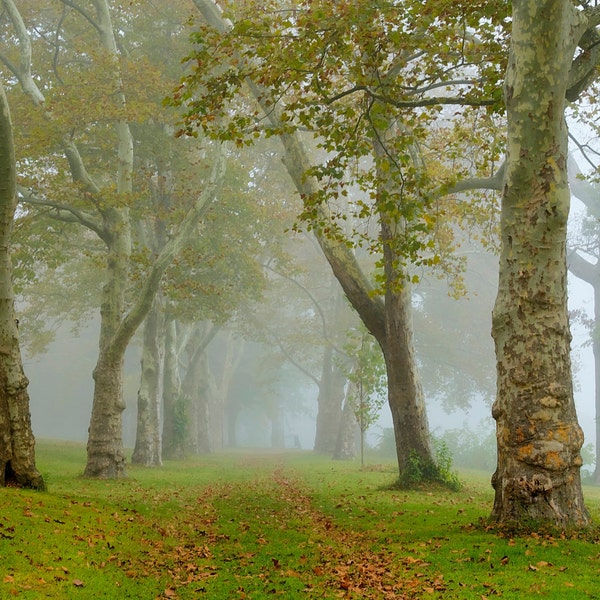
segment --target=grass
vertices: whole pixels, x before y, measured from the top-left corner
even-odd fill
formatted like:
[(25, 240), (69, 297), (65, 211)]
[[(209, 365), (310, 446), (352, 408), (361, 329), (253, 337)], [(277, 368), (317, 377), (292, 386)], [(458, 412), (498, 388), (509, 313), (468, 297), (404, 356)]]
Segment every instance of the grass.
[[(361, 470), (356, 463), (339, 463), (307, 453), (230, 453), (167, 464), (161, 469), (131, 468), (127, 481), (91, 481), (80, 478), (86, 456), (83, 445), (59, 442), (42, 442), (38, 444), (38, 465), (48, 481), (48, 493), (3, 489), (0, 494), (0, 598), (181, 598), (239, 599), (284, 598), (450, 598), (463, 599), (508, 598), (599, 598), (600, 548), (596, 535), (561, 537), (540, 534), (514, 538), (487, 531), (479, 522), (488, 516), (493, 498), (486, 473), (461, 473), (464, 488), (457, 493), (435, 488), (419, 492), (389, 490), (396, 474), (392, 465), (380, 465)], [(600, 489), (585, 488), (587, 504), (596, 522), (600, 522)]]

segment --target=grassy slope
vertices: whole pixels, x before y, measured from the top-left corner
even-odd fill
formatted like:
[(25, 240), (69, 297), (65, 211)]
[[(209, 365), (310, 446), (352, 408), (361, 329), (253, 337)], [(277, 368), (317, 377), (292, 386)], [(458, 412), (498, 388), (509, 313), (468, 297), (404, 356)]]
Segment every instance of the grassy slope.
[[(235, 453), (175, 463), (158, 470), (130, 468), (130, 479), (116, 482), (89, 481), (79, 478), (85, 459), (83, 446), (63, 443), (39, 443), (37, 463), (49, 482), (48, 494), (8, 489), (0, 492), (0, 598), (205, 598), (226, 600), (236, 598), (478, 598), (599, 598), (600, 545), (585, 539), (557, 539), (550, 536), (505, 537), (486, 531), (478, 522), (489, 514), (492, 497), (486, 475), (465, 473), (466, 488), (457, 494), (438, 490), (417, 493), (382, 489), (394, 480), (394, 468), (386, 466), (360, 471), (356, 464), (334, 462), (305, 453), (243, 455)], [(585, 496), (596, 522), (600, 522), (600, 490), (588, 488)]]

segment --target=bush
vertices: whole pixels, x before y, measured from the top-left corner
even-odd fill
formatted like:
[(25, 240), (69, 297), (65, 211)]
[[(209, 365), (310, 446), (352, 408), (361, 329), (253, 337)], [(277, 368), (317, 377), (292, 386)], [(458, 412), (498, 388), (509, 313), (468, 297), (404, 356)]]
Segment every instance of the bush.
[[(439, 483), (453, 490), (459, 490), (462, 486), (457, 474), (452, 470), (453, 462), (452, 452), (445, 440), (432, 437), (432, 443), (435, 455), (434, 463), (425, 463), (414, 451), (410, 454), (408, 467), (401, 476), (398, 485), (405, 488), (413, 488), (428, 483)], [(383, 429), (376, 451), (379, 455), (386, 458), (396, 457), (396, 451), (394, 433), (392, 428)]]

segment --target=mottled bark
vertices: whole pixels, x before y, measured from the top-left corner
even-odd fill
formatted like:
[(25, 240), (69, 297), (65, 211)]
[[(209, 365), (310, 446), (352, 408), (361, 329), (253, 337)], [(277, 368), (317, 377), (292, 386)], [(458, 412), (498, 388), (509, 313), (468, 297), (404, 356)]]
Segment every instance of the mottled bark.
[(578, 424), (573, 397), (566, 278), (566, 234), (570, 197), (566, 174), (567, 132), (564, 116), (566, 86), (581, 27), (578, 11), (569, 0), (514, 0), (513, 5), (513, 26), (510, 58), (505, 82), (508, 128), (506, 171), (501, 214), (502, 241), (498, 295), (494, 309), (492, 331), (496, 347), (498, 388), (493, 413), (497, 426), (498, 466), (492, 480), (495, 491), (492, 519), (501, 522), (534, 520), (563, 526), (588, 524), (589, 517), (584, 504), (580, 481), (582, 431)]
[(0, 486), (12, 485), (43, 490), (45, 483), (35, 464), (35, 442), (32, 430), (29, 408), (28, 381), (23, 371), (14, 306), (14, 296), (12, 284), (12, 267), (10, 255), (10, 245), (14, 213), (16, 206), (16, 172), (11, 117), (4, 89), (0, 84)]
[(162, 317), (162, 308), (158, 297), (144, 322), (142, 345), (141, 370), (141, 378), (137, 401), (137, 419), (136, 440), (131, 463), (146, 466), (162, 466), (160, 426), (160, 389), (162, 369), (162, 342), (164, 338), (161, 325)]
[(104, 216), (104, 229), (111, 232), (107, 246), (108, 254), (106, 273), (106, 281), (102, 291), (99, 354), (96, 366), (93, 373), (94, 385), (94, 392), (87, 447), (87, 461), (84, 473), (85, 477), (110, 478), (126, 477), (125, 462), (122, 438), (122, 413), (126, 406), (123, 399), (123, 373), (124, 357), (127, 344), (114, 345), (114, 339), (120, 326), (125, 308), (125, 295), (129, 274), (129, 262), (131, 251), (131, 236), (128, 216), (126, 210), (108, 209)]

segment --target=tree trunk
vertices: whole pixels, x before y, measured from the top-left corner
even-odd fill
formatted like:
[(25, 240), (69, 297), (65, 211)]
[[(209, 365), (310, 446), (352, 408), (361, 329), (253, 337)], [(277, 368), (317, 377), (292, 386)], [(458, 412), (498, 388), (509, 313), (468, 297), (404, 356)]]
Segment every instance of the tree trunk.
[(508, 124), (507, 163), (501, 213), (502, 240), (498, 294), (493, 313), (492, 331), (496, 347), (498, 388), (493, 413), (497, 426), (498, 464), (492, 482), (496, 494), (491, 518), (500, 523), (525, 521), (546, 522), (559, 526), (588, 524), (589, 517), (583, 501), (580, 479), (582, 432), (578, 424), (573, 397), (566, 287), (566, 234), (570, 197), (566, 174), (567, 132), (564, 116), (565, 93), (577, 41), (578, 12), (569, 0), (514, 0), (511, 51), (505, 84)]
[(142, 348), (140, 388), (138, 392), (136, 441), (131, 463), (146, 466), (162, 466), (161, 449), (160, 422), (160, 391), (162, 354), (161, 341), (165, 339), (160, 333), (162, 329), (160, 325), (162, 313), (160, 302), (157, 297), (144, 323)]
[(129, 261), (131, 250), (131, 236), (127, 210), (110, 209), (105, 212), (105, 228), (112, 232), (108, 245), (107, 276), (102, 292), (99, 356), (93, 375), (95, 385), (87, 448), (87, 462), (84, 473), (85, 477), (117, 478), (126, 476), (125, 461), (122, 439), (122, 413), (125, 408), (122, 392), (123, 388), (123, 373), (124, 357), (127, 344), (123, 342), (117, 346), (113, 341), (121, 323), (125, 307), (125, 294), (129, 272)]
[(14, 213), (16, 206), (16, 170), (11, 119), (7, 100), (4, 89), (0, 83), (0, 486), (14, 485), (41, 490), (45, 489), (45, 483), (35, 464), (35, 442), (32, 430), (29, 408), (28, 381), (23, 371), (18, 335), (18, 330), (14, 312), (14, 294), (12, 284), (12, 267), (10, 255), (10, 244)]
[[(387, 341), (384, 352), (387, 373), (388, 389), (388, 402), (391, 410), (396, 442), (396, 447), (400, 477), (403, 481), (413, 459), (418, 459), (425, 477), (436, 476), (435, 463), (431, 447), (429, 429), (424, 396), (415, 358), (412, 324), (410, 283), (403, 281), (401, 291), (395, 291), (390, 287), (386, 292), (386, 314)], [(391, 262), (386, 258), (386, 269)]]
[(208, 357), (205, 351), (200, 351), (192, 353), (182, 385), (182, 396), (187, 417), (186, 424), (186, 451), (192, 455), (207, 454), (212, 451), (209, 408), (210, 402), (210, 394), (208, 378)]
[(593, 478), (595, 484), (600, 484), (600, 260), (592, 263), (585, 259), (576, 252), (573, 252), (568, 258), (568, 267), (575, 276), (587, 282), (592, 286), (594, 295), (594, 327), (591, 333), (593, 354), (594, 358), (595, 414), (595, 467)]
[(122, 442), (122, 413), (125, 407), (122, 400), (123, 396), (123, 357), (114, 357), (111, 353), (103, 351), (93, 373), (95, 383), (93, 403), (87, 447), (88, 458), (83, 477), (90, 477), (102, 479), (111, 478), (121, 478), (126, 476), (125, 459)]
[(333, 456), (333, 460), (351, 460), (355, 458), (356, 454), (356, 433), (358, 428), (355, 411), (356, 407), (354, 404), (353, 396), (356, 387), (354, 383), (349, 382), (347, 388), (345, 400), (341, 418), (339, 426), (335, 449)]
[(163, 369), (163, 418), (162, 441), (162, 458), (167, 460), (180, 458), (184, 455), (182, 443), (177, 426), (177, 408), (181, 393), (181, 384), (178, 365), (177, 338), (176, 320), (171, 316), (167, 316), (165, 328), (164, 364)]
[(314, 446), (314, 451), (323, 454), (332, 454), (335, 449), (342, 413), (342, 406), (344, 398), (344, 389), (347, 379), (342, 370), (334, 362), (334, 348), (328, 344), (324, 350), (323, 362), (318, 395), (318, 409), (316, 423), (316, 432)]
[[(181, 344), (188, 358), (184, 377), (180, 386), (178, 410), (185, 416), (185, 422), (181, 423), (183, 438), (180, 442), (181, 448), (177, 450), (177, 454), (191, 455), (207, 454), (213, 451), (213, 437), (211, 413), (214, 407), (215, 386), (208, 359), (207, 348), (218, 332), (221, 327), (205, 322), (194, 323), (186, 334), (186, 343)], [(169, 420), (173, 422), (172, 415)]]
[(600, 332), (600, 263), (596, 263), (595, 268), (596, 275), (593, 287), (594, 291), (594, 321), (595, 325), (592, 333), (593, 347), (595, 382), (595, 467), (593, 476), (593, 480), (596, 485), (600, 485), (600, 340), (599, 336)]
[[(383, 351), (388, 369), (388, 386), (390, 407), (394, 416), (394, 423), (399, 459), (400, 476), (402, 476), (402, 465), (406, 464), (413, 450), (427, 463), (432, 461), (428, 442), (424, 441), (428, 428), (422, 394), (416, 376), (416, 365), (406, 362), (414, 359), (413, 347), (400, 348), (401, 340), (412, 344), (411, 323), (400, 323), (403, 317), (408, 316), (406, 310), (400, 309), (400, 313), (394, 315), (393, 311), (406, 303), (406, 298), (390, 296), (391, 306), (386, 307), (380, 299), (372, 297), (373, 287), (348, 247), (338, 240), (329, 238), (318, 226), (313, 230), (334, 274), (340, 283), (348, 299), (369, 331), (377, 340)], [(291, 134), (284, 133), (279, 136), (285, 151), (284, 164), (301, 197), (317, 197), (320, 190), (318, 181), (307, 174), (311, 166), (305, 146), (297, 133)], [(264, 89), (257, 83), (247, 78), (246, 82), (256, 100), (261, 106), (266, 117), (276, 130), (282, 128), (279, 108), (269, 101), (269, 91)], [(232, 23), (223, 17), (214, 0), (194, 0), (195, 5), (209, 24), (224, 34), (231, 30)], [(318, 223), (328, 223), (330, 219), (326, 206), (319, 205), (317, 219)], [(405, 384), (402, 373), (407, 373), (415, 380)], [(418, 394), (411, 400), (408, 395), (411, 388)], [(413, 429), (405, 432), (401, 429), (405, 425)], [(237, 56), (235, 60), (244, 61), (244, 57)], [(400, 340), (393, 338), (400, 333)], [(413, 443), (417, 445), (413, 448), (409, 445)]]
[(208, 359), (208, 355), (206, 351), (202, 352), (198, 362), (196, 382), (197, 397), (196, 438), (197, 454), (210, 454), (213, 450), (213, 446), (211, 426), (211, 408), (214, 404), (213, 394), (214, 386), (212, 383), (212, 376)]

